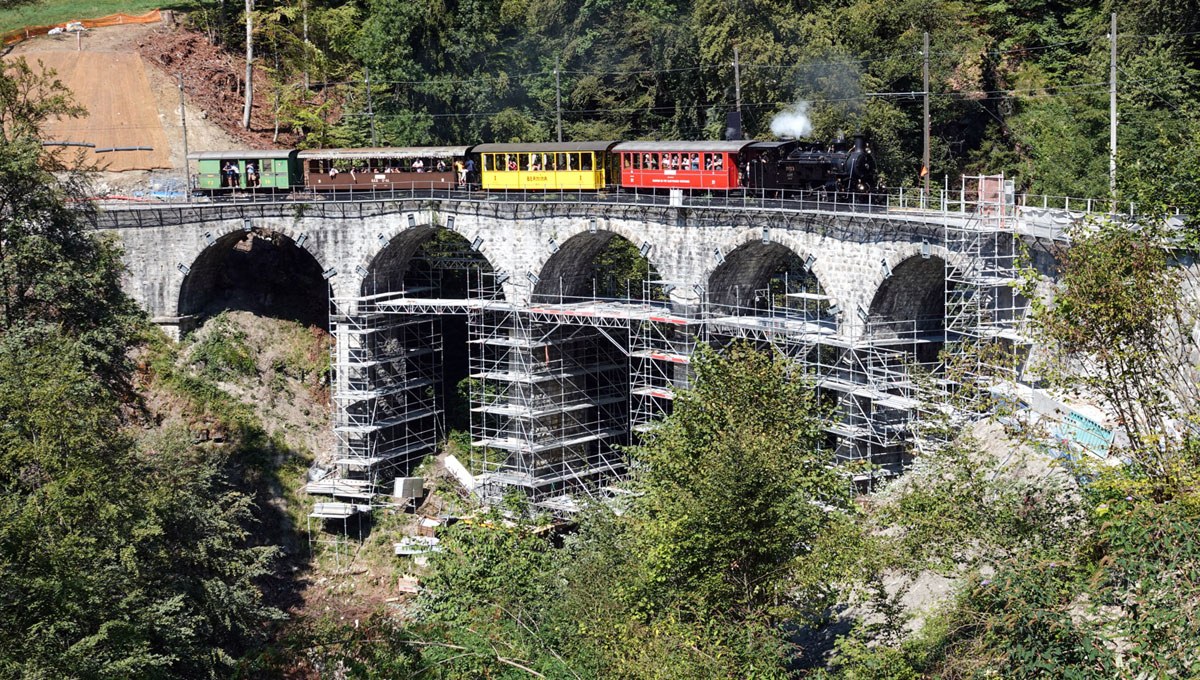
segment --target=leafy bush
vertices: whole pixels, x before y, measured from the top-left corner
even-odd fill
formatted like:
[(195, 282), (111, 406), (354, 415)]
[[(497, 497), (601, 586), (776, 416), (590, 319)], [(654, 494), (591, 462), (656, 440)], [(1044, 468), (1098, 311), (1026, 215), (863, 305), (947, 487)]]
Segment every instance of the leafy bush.
[(189, 357), (192, 363), (200, 365), (205, 375), (213, 379), (222, 380), (237, 377), (247, 377), (256, 375), (257, 369), (254, 351), (247, 345), (245, 332), (235, 327), (227, 315), (223, 313), (210, 321), (203, 337), (192, 347)]

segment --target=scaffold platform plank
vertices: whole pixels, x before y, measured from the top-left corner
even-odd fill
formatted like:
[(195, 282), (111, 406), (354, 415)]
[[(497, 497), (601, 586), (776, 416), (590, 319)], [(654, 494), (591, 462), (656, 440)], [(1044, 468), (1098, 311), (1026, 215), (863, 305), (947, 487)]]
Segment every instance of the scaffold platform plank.
[[(419, 442), (372, 456), (346, 456), (332, 460), (333, 465), (342, 466), (368, 468), (402, 457), (410, 457), (415, 454), (426, 453), (433, 450), (436, 446), (434, 442)], [(357, 481), (355, 480), (335, 480), (340, 481)]]
[(367, 434), (382, 429), (437, 415), (432, 409), (423, 408), (417, 409), (366, 425), (342, 425), (334, 428), (334, 432), (349, 434)]
[(676, 396), (674, 390), (670, 388), (660, 387), (635, 387), (630, 392), (635, 395), (673, 400)]
[(338, 392), (334, 396), (334, 400), (340, 402), (354, 402), (386, 397), (395, 394), (432, 385), (433, 381), (429, 379), (418, 379), (382, 388), (371, 390), (347, 390)]
[(611, 427), (581, 435), (547, 441), (531, 442), (525, 439), (513, 438), (486, 438), (473, 441), (472, 445), (477, 446), (517, 452), (537, 453), (597, 441), (624, 434), (627, 429), (619, 427)]
[(488, 371), (470, 374), (470, 377), (476, 379), (489, 379), (509, 382), (534, 383), (586, 375), (609, 370), (613, 370), (624, 367), (616, 364), (603, 364), (592, 366), (569, 370), (560, 370), (551, 372), (545, 371), (539, 371), (527, 373), (521, 372), (506, 372)]
[(630, 356), (638, 358), (667, 361), (679, 364), (690, 364), (691, 360), (690, 355), (678, 353), (667, 352), (655, 350), (638, 350), (630, 353)]
[(607, 397), (586, 399), (576, 402), (561, 404), (554, 404), (542, 407), (522, 406), (507, 404), (498, 404), (484, 405), (471, 408), (472, 412), (507, 416), (517, 418), (538, 418), (556, 414), (573, 412), (590, 408), (624, 402), (626, 398), (622, 395), (614, 395)]

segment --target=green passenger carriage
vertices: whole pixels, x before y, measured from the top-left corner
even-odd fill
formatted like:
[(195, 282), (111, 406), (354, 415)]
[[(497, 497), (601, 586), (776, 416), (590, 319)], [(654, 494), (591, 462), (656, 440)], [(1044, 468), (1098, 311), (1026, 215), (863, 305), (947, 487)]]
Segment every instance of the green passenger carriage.
[(196, 188), (211, 191), (245, 189), (283, 190), (302, 189), (304, 184), (298, 161), (296, 150), (234, 150), (230, 151), (207, 151), (188, 154), (188, 161), (197, 161), (197, 177)]

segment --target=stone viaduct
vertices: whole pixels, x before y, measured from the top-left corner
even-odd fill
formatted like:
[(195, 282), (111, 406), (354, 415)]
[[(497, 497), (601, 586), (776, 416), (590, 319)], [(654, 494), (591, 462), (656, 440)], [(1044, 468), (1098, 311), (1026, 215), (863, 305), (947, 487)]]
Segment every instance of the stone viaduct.
[[(236, 254), (261, 240), (273, 248), (277, 295), (335, 300), (334, 431), (338, 441), (330, 480), (310, 483), (310, 492), (364, 500), (433, 449), (444, 433), (444, 405), (428, 386), (447, 394), (467, 375), (487, 384), (471, 394), (471, 438), (482, 465), (471, 468), (498, 494), (514, 483), (548, 504), (587, 480), (605, 479), (621, 469), (621, 447), (668, 411), (675, 389), (685, 383), (696, 336), (687, 324), (709, 324), (723, 339), (746, 338), (784, 348), (838, 404), (827, 428), (830, 445), (842, 459), (864, 458), (902, 470), (915, 405), (905, 357), (928, 363), (951, 336), (1008, 337), (1023, 305), (1008, 285), (1015, 275), (1015, 242), (1055, 240), (1079, 214), (1053, 210), (918, 210), (865, 206), (654, 204), (623, 203), (598, 197), (581, 203), (543, 195), (503, 201), (466, 195), (457, 198), (149, 206), (100, 210), (94, 226), (120, 237), (128, 266), (126, 289), (176, 338), (241, 282), (267, 275)], [(424, 245), (449, 231), (472, 263), (486, 262), (502, 285), (502, 304), (488, 306), (448, 305), (403, 319), (363, 301), (368, 294), (395, 292)], [(639, 322), (627, 300), (623, 327), (590, 321), (561, 302), (591, 294), (597, 258), (614, 237), (627, 240), (669, 286), (670, 304)], [(793, 294), (819, 307), (777, 313), (774, 294), (753, 299), (785, 265), (820, 286)], [(910, 324), (903, 339), (875, 329)], [(510, 326), (496, 315), (525, 314), (527, 321)], [(454, 326), (446, 313), (469, 315), (464, 325)], [(537, 319), (558, 300), (552, 320)]]
[[(973, 218), (967, 213), (902, 211), (879, 212), (758, 210), (730, 208), (687, 208), (596, 203), (436, 200), (267, 203), (138, 207), (102, 211), (95, 226), (120, 237), (129, 271), (125, 287), (169, 333), (203, 309), (216, 284), (213, 274), (227, 252), (251, 230), (279, 234), (313, 259), (337, 299), (364, 293), (381, 268), (401, 264), (438, 227), (451, 230), (473, 245), (494, 269), (510, 274), (503, 291), (510, 302), (527, 303), (532, 292), (580, 294), (577, 277), (608, 238), (620, 236), (641, 249), (662, 279), (676, 284), (671, 298), (687, 304), (705, 290), (718, 297), (733, 289), (751, 291), (781, 253), (792, 253), (811, 264), (810, 270), (850, 323), (856, 310), (902, 318), (919, 311), (920, 301), (932, 288), (941, 291), (945, 228), (970, 224)], [(1012, 222), (1025, 235), (1052, 237), (1077, 214), (1051, 210), (1031, 212)]]

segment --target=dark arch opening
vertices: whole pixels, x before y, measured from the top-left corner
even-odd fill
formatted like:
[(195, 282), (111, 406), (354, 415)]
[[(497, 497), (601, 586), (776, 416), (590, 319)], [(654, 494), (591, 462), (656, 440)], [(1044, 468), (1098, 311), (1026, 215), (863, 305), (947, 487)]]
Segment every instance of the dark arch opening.
[(709, 302), (730, 312), (745, 313), (758, 313), (773, 310), (797, 315), (816, 321), (826, 319), (831, 303), (815, 275), (810, 271), (808, 263), (795, 252), (780, 244), (754, 241), (740, 246), (725, 256), (724, 262), (710, 275), (708, 285)]
[(605, 231), (576, 234), (561, 245), (537, 274), (539, 279), (534, 288), (534, 295), (558, 298), (585, 297), (642, 299), (648, 281), (659, 281), (658, 272), (636, 245), (616, 233)]
[[(409, 297), (441, 299), (467, 299), (482, 294), (490, 297), (496, 293), (491, 263), (461, 235), (448, 229), (432, 226), (419, 226), (398, 234), (373, 259), (360, 287), (363, 295), (405, 291)], [(456, 311), (438, 314), (432, 331), (440, 336), (439, 392), (444, 416), (443, 427), (448, 431), (466, 431), (470, 424), (469, 389), (465, 382), (469, 373), (468, 332), (466, 315)]]
[(250, 232), (238, 231), (222, 236), (203, 251), (192, 265), (181, 286), (178, 310), (179, 316), (194, 316), (202, 320), (225, 310), (249, 311), (257, 315), (289, 320), (328, 329), (329, 286), (316, 259), (291, 239), (277, 232), (256, 229)]
[(935, 363), (945, 342), (945, 306), (946, 302), (945, 261), (938, 257), (911, 256), (895, 267), (874, 294), (868, 311), (872, 332), (878, 336), (894, 335), (898, 337), (906, 337), (911, 334), (916, 344), (916, 357), (919, 362), (928, 364)]

